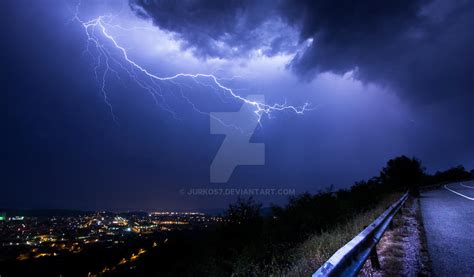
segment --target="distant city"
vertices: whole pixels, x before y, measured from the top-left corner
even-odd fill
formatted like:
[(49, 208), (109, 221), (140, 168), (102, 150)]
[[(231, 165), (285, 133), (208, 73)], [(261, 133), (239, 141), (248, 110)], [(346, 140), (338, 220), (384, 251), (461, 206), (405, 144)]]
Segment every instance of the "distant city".
[(173, 231), (198, 230), (210, 228), (223, 221), (223, 217), (196, 212), (184, 212), (162, 211), (148, 213), (144, 212), (130, 212), (122, 213), (100, 212), (93, 213), (67, 212), (63, 211), (64, 215), (41, 215), (29, 216), (0, 212), (0, 263), (19, 262), (66, 256), (76, 255), (101, 249), (117, 249), (130, 244), (130, 242), (140, 241), (136, 249), (128, 249), (128, 255), (117, 259), (115, 264), (105, 265), (99, 272), (89, 272), (88, 276), (115, 270), (117, 266), (124, 266), (137, 260), (150, 249), (156, 248), (167, 241), (167, 234)]

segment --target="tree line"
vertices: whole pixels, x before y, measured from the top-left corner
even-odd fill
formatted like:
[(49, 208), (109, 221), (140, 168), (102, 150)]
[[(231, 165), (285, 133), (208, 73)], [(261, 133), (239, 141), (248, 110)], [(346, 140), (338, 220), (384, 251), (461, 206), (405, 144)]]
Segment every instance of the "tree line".
[(373, 208), (385, 195), (396, 192), (410, 191), (411, 195), (418, 196), (420, 187), (437, 183), (467, 179), (473, 177), (462, 165), (432, 175), (427, 174), (420, 160), (403, 156), (389, 160), (378, 176), (365, 181), (357, 182), (349, 188), (335, 191), (330, 187), (315, 194), (305, 193), (290, 198), (285, 206), (272, 206), (270, 215), (262, 215), (262, 205), (251, 198), (241, 198), (229, 206), (224, 215), (224, 223), (211, 230), (180, 232), (174, 233), (158, 254), (151, 255), (134, 269), (138, 275), (208, 276), (261, 276), (270, 275), (275, 268), (289, 266), (292, 261), (291, 250), (312, 235), (325, 231), (329, 231), (337, 225), (347, 221), (355, 215)]

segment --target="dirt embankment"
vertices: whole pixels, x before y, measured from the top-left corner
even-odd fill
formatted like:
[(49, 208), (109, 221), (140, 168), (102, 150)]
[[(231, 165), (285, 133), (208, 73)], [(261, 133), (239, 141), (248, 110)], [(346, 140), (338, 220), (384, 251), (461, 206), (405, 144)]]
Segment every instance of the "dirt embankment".
[(418, 199), (410, 198), (400, 212), (394, 219), (392, 227), (386, 232), (377, 247), (377, 251), (380, 264), (380, 269), (375, 269), (372, 265), (369, 259), (364, 266), (359, 275), (360, 276), (432, 276), (431, 268), (423, 225), (421, 217)]

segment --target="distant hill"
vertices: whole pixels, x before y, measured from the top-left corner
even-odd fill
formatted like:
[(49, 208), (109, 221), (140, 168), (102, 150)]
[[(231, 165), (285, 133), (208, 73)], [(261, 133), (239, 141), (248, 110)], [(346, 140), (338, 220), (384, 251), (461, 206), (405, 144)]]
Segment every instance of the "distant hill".
[(97, 212), (87, 211), (74, 210), (62, 209), (36, 209), (32, 210), (10, 209), (0, 209), (1, 212), (5, 212), (9, 218), (9, 216), (17, 216), (36, 217), (40, 217), (63, 216), (69, 216), (88, 215), (96, 213)]

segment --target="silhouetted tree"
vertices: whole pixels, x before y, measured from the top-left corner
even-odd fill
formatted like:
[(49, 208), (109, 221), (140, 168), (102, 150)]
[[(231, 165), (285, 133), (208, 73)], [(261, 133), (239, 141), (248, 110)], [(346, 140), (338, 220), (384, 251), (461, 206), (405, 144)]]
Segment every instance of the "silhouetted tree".
[[(228, 254), (227, 262), (230, 266), (231, 270), (229, 273), (242, 271), (242, 264), (252, 263), (264, 258), (265, 252), (261, 250), (265, 247), (262, 237), (263, 218), (261, 214), (261, 208), (262, 204), (255, 201), (252, 197), (246, 198), (239, 197), (235, 203), (230, 204), (224, 216), (226, 222), (220, 234), (221, 238), (219, 243), (228, 250), (221, 253), (221, 258)], [(248, 275), (247, 271), (242, 275)]]
[(250, 244), (259, 241), (262, 228), (263, 218), (261, 215), (261, 208), (262, 204), (255, 201), (252, 197), (244, 199), (239, 197), (237, 201), (229, 206), (225, 214), (225, 223), (223, 231), (223, 234), (230, 239), (226, 242), (234, 245), (237, 249), (244, 244)]
[(436, 182), (456, 181), (470, 178), (470, 173), (466, 171), (464, 167), (460, 165), (455, 167), (454, 167), (442, 172), (439, 171), (433, 176)]
[(245, 199), (239, 197), (236, 203), (230, 204), (228, 209), (225, 214), (227, 221), (231, 224), (247, 224), (256, 222), (261, 220), (261, 215), (260, 211), (262, 204), (255, 201), (252, 197)]
[(382, 183), (389, 185), (396, 188), (408, 189), (412, 195), (417, 196), (419, 195), (419, 190), (418, 188), (423, 179), (424, 173), (424, 168), (419, 160), (415, 158), (409, 158), (405, 156), (402, 156), (395, 158), (388, 161), (386, 166), (382, 170), (380, 176)]

